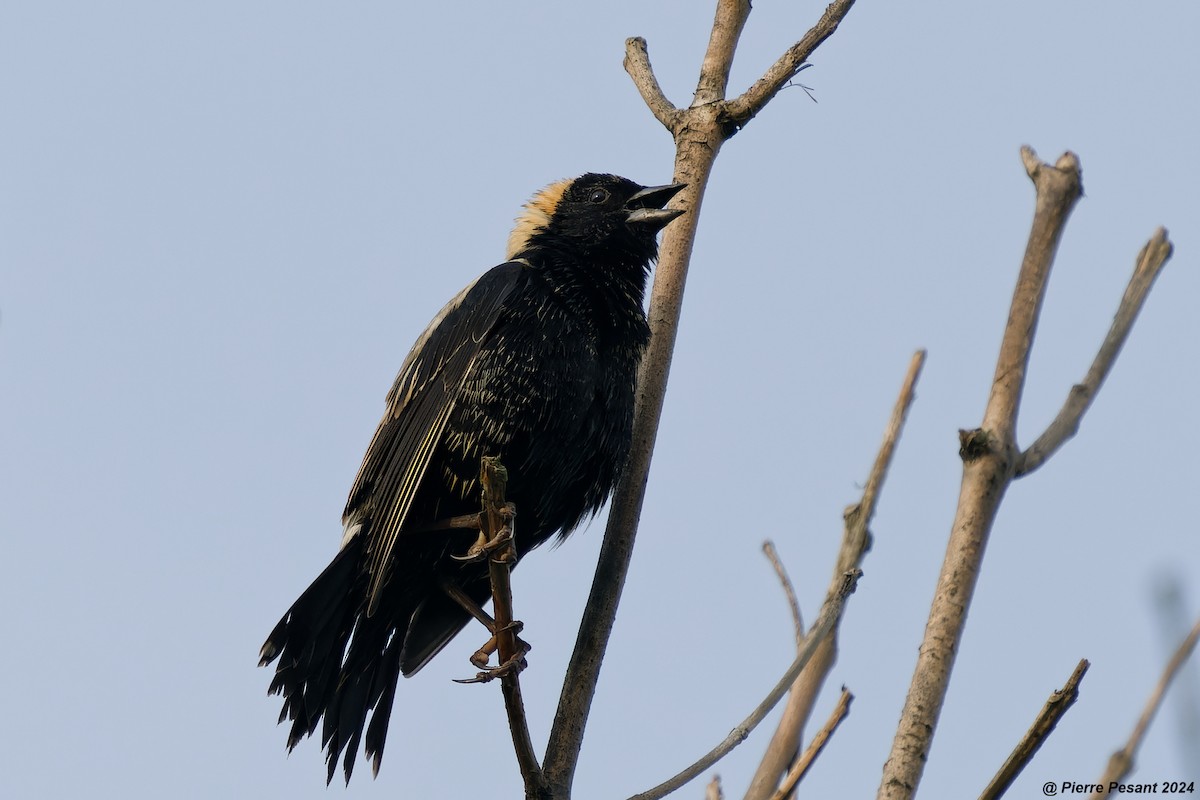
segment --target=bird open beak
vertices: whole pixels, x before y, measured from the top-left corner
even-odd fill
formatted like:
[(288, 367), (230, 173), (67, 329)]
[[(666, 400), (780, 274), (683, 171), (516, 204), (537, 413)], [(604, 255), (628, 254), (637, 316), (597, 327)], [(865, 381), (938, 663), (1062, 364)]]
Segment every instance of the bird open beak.
[(625, 208), (628, 212), (627, 222), (656, 232), (664, 227), (672, 220), (684, 213), (683, 209), (667, 209), (662, 207), (686, 185), (682, 183), (643, 188), (626, 203)]

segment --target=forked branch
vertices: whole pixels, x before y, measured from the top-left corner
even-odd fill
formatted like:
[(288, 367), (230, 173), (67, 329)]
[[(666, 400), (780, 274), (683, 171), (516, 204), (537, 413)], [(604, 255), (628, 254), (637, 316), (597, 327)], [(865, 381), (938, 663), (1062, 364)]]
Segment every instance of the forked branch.
[[(1012, 301), (982, 426), (974, 431), (960, 431), (964, 472), (956, 514), (918, 659), (878, 794), (881, 800), (911, 799), (920, 781), (938, 721), (990, 531), (1003, 496), (1022, 465), (1028, 473), (1059, 445), (1049, 440), (1042, 456), (1022, 456), (1015, 440), (1016, 425), (1030, 354), (1050, 271), (1065, 223), (1082, 191), (1079, 162), (1074, 154), (1067, 152), (1053, 165), (1042, 163), (1027, 146), (1021, 150), (1022, 161), (1036, 189), (1035, 214)], [(1099, 385), (1124, 337), (1122, 333), (1095, 386)], [(1162, 247), (1169, 253), (1164, 234)]]
[[(713, 32), (698, 83), (696, 103), (681, 111), (668, 102), (651, 68), (644, 40), (632, 39), (626, 42), (625, 66), (653, 114), (672, 134), (676, 143), (675, 180), (688, 184), (672, 203), (689, 212), (665, 230), (648, 312), (652, 335), (640, 369), (631, 450), (621, 479), (610, 504), (609, 518), (591, 590), (567, 672), (546, 751), (545, 774), (554, 796), (568, 798), (601, 666), (631, 558), (671, 364), (685, 282), (705, 187), (719, 148), (752, 114), (732, 125), (723, 96), (738, 38), (751, 7), (747, 0), (718, 0)], [(803, 61), (826, 39), (853, 5), (853, 0), (836, 0), (815, 27), (789, 53)], [(760, 92), (761, 99), (743, 105), (761, 108), (774, 92)]]
[[(812, 712), (824, 683), (836, 662), (838, 629), (836, 625), (830, 636), (824, 640), (791, 689), (782, 717), (746, 792), (745, 800), (766, 800), (776, 793), (780, 778), (792, 763), (803, 736), (803, 729)], [(867, 479), (861, 500), (845, 510), (842, 539), (826, 598), (838, 591), (842, 575), (847, 571), (860, 568), (870, 543), (869, 524), (874, 515), (882, 487), (895, 452), (908, 413), (915, 398), (915, 389), (925, 358), (925, 350), (914, 353), (885, 431), (883, 440)]]
[(854, 570), (844, 574), (839, 593), (824, 604), (817, 620), (807, 634), (796, 658), (767, 696), (742, 723), (735, 727), (724, 740), (697, 761), (663, 783), (643, 793), (633, 796), (628, 800), (657, 800), (671, 793), (704, 772), (744, 740), (779, 701), (811, 658), (819, 645), (830, 632), (842, 614), (846, 599), (853, 593), (862, 574), (862, 570)]
[[(915, 396), (915, 386), (924, 362), (925, 351), (917, 351), (912, 359), (860, 502), (847, 510), (842, 545), (839, 552), (838, 568), (817, 620), (799, 643), (797, 656), (785, 674), (755, 710), (720, 743), (697, 761), (657, 787), (636, 796), (630, 800), (658, 800), (702, 773), (744, 740), (786, 693), (791, 692), (788, 707), (758, 772), (766, 776), (765, 791), (758, 788), (758, 774), (747, 793), (746, 798), (772, 797), (779, 791), (780, 777), (786, 773), (798, 782), (823, 745), (824, 738), (818, 737), (817, 746), (795, 760), (800, 731), (811, 710), (817, 692), (834, 660), (836, 628), (841, 619), (846, 597), (853, 591), (862, 572), (859, 566), (869, 546), (868, 522), (872, 518), (887, 471), (895, 452), (904, 423)], [(777, 564), (785, 590), (791, 599), (790, 584)], [(811, 670), (819, 654), (822, 659), (820, 669)], [(828, 725), (830, 735), (843, 714)], [(790, 600), (795, 618), (799, 618), (798, 607)], [(797, 680), (803, 675), (811, 675), (806, 681)], [(849, 697), (843, 700), (848, 713)]]
[(728, 114), (738, 129), (745, 126), (804, 66), (817, 47), (834, 33), (853, 5), (854, 0), (837, 0), (828, 6), (820, 19), (802, 38), (788, 49), (768, 70), (764, 75), (739, 97), (729, 103)]

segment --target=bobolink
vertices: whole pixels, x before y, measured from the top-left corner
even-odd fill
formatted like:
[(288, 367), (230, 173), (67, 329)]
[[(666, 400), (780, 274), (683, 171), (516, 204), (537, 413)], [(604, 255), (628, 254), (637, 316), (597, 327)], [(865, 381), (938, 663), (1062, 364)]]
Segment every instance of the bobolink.
[(643, 303), (647, 274), (657, 254), (656, 233), (682, 211), (662, 208), (682, 187), (681, 183), (647, 188), (613, 175), (591, 174), (547, 186), (527, 203), (509, 239), (507, 259), (460, 292), (435, 317), (411, 349), (386, 400), (386, 409), (354, 482), (343, 517), (344, 533), (339, 553), (281, 619), (262, 648), (260, 665), (279, 660), (269, 689), (285, 699), (279, 721), (290, 719), (289, 750), (324, 718), (322, 736), (331, 781), (341, 751), (348, 782), (360, 744), (378, 772), (398, 677), (414, 675), (470, 621), (463, 597), (481, 606), (490, 596), (487, 564), (454, 558), (467, 550), (477, 534), (468, 530), (431, 530), (440, 521), (478, 511), (480, 457), (498, 455), (509, 471), (507, 494), (519, 513), (514, 542), (521, 556), (556, 534), (561, 538), (602, 506), (615, 486), (630, 446), (636, 374), (649, 334)]

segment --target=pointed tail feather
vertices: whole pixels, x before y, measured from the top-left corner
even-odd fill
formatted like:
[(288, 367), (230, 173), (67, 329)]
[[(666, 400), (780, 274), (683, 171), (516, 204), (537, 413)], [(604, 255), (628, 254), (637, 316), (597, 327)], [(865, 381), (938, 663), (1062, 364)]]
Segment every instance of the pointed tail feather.
[(352, 632), (365, 587), (359, 576), (360, 542), (350, 542), (296, 601), (275, 627), (261, 649), (259, 665), (264, 667), (279, 659), (268, 692), (282, 696), (284, 701), (279, 721), (292, 720), (287, 746), (290, 751), (304, 737), (313, 733), (319, 720), (337, 693), (343, 655)]
[(289, 751), (303, 738), (313, 735), (323, 719), (321, 738), (327, 764), (327, 782), (331, 781), (340, 759), (348, 784), (365, 732), (365, 752), (376, 774), (379, 768), (398, 679), (401, 673), (401, 655), (413, 610), (421, 601), (420, 581), (394, 581), (384, 591), (382, 607), (389, 612), (367, 617), (365, 610), (368, 580), (361, 567), (364, 536), (350, 539), (336, 557), (296, 601), (275, 627), (260, 651), (260, 667), (278, 661), (268, 692), (284, 697), (279, 721), (291, 720), (287, 744)]

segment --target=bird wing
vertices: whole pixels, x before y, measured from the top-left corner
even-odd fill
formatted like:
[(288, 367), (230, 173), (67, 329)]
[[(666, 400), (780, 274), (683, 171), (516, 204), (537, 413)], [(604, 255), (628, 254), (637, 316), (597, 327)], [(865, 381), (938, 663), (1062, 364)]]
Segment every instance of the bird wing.
[(364, 505), (371, 505), (367, 549), (368, 573), (370, 577), (368, 615), (373, 613), (386, 580), (391, 554), (435, 451), (441, 443), (447, 422), (460, 398), (463, 385), (474, 369), (476, 360), (485, 342), (489, 339), (508, 299), (524, 284), (526, 266), (520, 262), (508, 262), (490, 270), (452, 299), (435, 317), (408, 354), (387, 397), (387, 409), (373, 437), (352, 488), (343, 519), (348, 529), (359, 522)]

